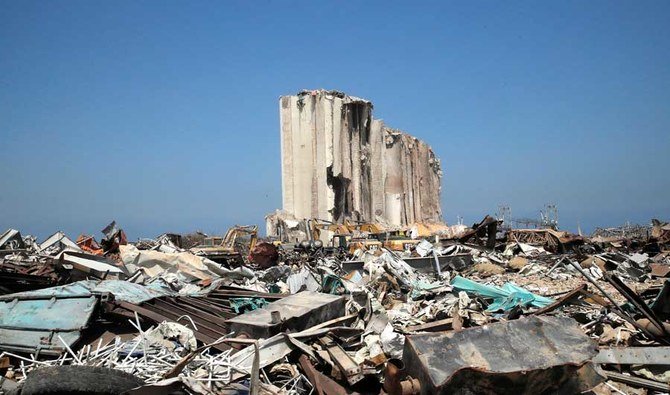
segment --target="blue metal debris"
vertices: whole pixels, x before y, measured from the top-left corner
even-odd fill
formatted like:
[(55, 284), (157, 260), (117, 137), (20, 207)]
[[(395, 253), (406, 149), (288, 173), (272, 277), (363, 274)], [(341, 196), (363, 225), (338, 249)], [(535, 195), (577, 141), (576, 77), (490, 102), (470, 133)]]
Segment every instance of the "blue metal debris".
[(159, 285), (148, 287), (120, 280), (109, 280), (103, 281), (85, 280), (64, 285), (27, 292), (0, 296), (0, 350), (50, 354), (60, 354), (64, 349), (63, 341), (70, 348), (80, 338), (82, 329), (87, 326), (98, 303), (101, 295), (112, 294), (115, 300), (138, 304), (162, 296), (175, 294)]
[(487, 311), (491, 312), (501, 310), (508, 311), (517, 306), (525, 307), (530, 306), (541, 308), (555, 302), (553, 299), (531, 293), (525, 289), (511, 283), (507, 283), (500, 287), (481, 284), (471, 280), (457, 276), (450, 282), (455, 291), (464, 291), (467, 293), (494, 299), (492, 303), (488, 306)]
[(266, 299), (262, 298), (229, 298), (230, 305), (237, 314), (241, 314), (248, 311), (252, 311), (257, 309), (266, 307), (269, 303)]
[(5, 296), (0, 304), (0, 349), (14, 351), (47, 354), (60, 354), (64, 349), (63, 341), (69, 348), (79, 339), (81, 330), (87, 325), (98, 302), (96, 296), (75, 296), (65, 293), (61, 295), (50, 296), (46, 295), (33, 295), (15, 296), (12, 300)]
[(11, 294), (0, 296), (0, 301), (12, 300), (18, 298), (48, 298), (55, 297), (59, 298), (72, 297), (87, 297), (92, 295), (91, 291), (98, 283), (98, 281), (92, 280), (84, 280), (64, 285), (30, 291)]
[(177, 293), (160, 284), (154, 283), (147, 286), (142, 285), (120, 280), (106, 280), (102, 281), (92, 280), (84, 280), (60, 286), (31, 291), (0, 296), (0, 301), (7, 300), (12, 300), (16, 298), (47, 298), (54, 297), (58, 298), (73, 297), (88, 297), (93, 295), (112, 294), (116, 300), (137, 304), (162, 296), (175, 296)]
[(326, 274), (323, 278), (322, 283), (322, 293), (338, 294), (347, 293), (346, 289), (342, 281), (339, 277), (330, 274)]

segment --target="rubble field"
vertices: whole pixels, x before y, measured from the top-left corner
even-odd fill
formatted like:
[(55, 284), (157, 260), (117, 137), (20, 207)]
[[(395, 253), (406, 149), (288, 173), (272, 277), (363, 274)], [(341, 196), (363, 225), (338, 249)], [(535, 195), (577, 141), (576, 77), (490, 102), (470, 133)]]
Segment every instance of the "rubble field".
[(259, 239), (254, 226), (236, 226), (223, 236), (167, 234), (131, 242), (115, 221), (102, 229), (102, 236), (80, 235), (75, 241), (59, 231), (40, 243), (12, 228), (0, 235), (0, 394), (87, 393), (112, 394), (518, 394), (670, 394), (670, 224), (654, 220), (650, 226), (600, 229), (588, 237), (552, 229), (506, 229), (498, 219), (488, 216), (473, 226), (416, 224), (385, 230), (380, 226), (323, 226), (321, 236), (328, 235), (329, 243), (309, 236), (307, 241), (290, 243), (271, 238)]

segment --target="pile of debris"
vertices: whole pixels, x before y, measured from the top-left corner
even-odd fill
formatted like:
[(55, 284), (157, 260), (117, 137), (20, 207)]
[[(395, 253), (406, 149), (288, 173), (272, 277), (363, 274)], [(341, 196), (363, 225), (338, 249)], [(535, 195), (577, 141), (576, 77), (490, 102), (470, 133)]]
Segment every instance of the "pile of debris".
[[(168, 234), (131, 243), (115, 222), (104, 228), (100, 243), (91, 235), (80, 235), (75, 242), (59, 231), (41, 243), (10, 228), (0, 238), (0, 392), (28, 394), (78, 391), (99, 393), (288, 394), (465, 394), (484, 393), (535, 394), (550, 393), (637, 394), (670, 392), (670, 225), (655, 220), (648, 232), (632, 231), (633, 239), (613, 230), (587, 238), (551, 229), (500, 230), (499, 221), (489, 216), (471, 227), (417, 225), (381, 232), (373, 224), (306, 225), (303, 242), (258, 241), (255, 227), (233, 227), (224, 237)], [(316, 227), (324, 233), (307, 238)], [(319, 241), (329, 231), (331, 243)]]

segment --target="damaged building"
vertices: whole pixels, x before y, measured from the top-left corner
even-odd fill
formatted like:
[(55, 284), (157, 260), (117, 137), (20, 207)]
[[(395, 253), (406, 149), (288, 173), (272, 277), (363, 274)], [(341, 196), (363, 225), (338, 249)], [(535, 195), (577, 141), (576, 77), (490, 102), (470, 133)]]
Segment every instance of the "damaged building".
[[(441, 221), (440, 184), (442, 172), (440, 162), (430, 146), (414, 137), (389, 127), (382, 120), (373, 118), (373, 105), (370, 101), (335, 91), (317, 90), (304, 90), (295, 95), (280, 97), (281, 149), (283, 215), (297, 219), (316, 218), (330, 222), (341, 223), (346, 220), (383, 223), (393, 226), (402, 226), (420, 222), (428, 223)], [(268, 234), (275, 234), (271, 215), (268, 219)]]

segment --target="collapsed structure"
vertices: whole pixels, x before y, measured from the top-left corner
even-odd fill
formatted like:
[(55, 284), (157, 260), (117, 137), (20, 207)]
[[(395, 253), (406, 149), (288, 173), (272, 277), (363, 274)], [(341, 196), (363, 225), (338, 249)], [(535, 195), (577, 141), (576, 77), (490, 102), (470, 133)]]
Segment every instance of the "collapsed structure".
[(399, 250), (352, 241), (356, 251), (255, 242), (255, 227), (235, 226), (223, 238), (168, 233), (131, 243), (115, 221), (103, 229), (100, 243), (91, 235), (82, 235), (74, 241), (58, 231), (41, 243), (13, 228), (0, 235), (0, 394), (24, 395), (50, 393), (150, 394), (377, 394), (384, 395), (455, 394), (647, 394), (670, 391), (670, 223), (657, 221), (631, 238), (613, 229), (610, 236), (585, 237), (552, 230), (497, 231), (501, 221), (487, 215), (481, 222), (449, 234), (435, 234)]
[[(313, 218), (338, 223), (348, 220), (364, 222), (378, 222), (399, 226), (422, 222), (437, 222), (441, 221), (440, 182), (442, 173), (439, 160), (429, 146), (416, 138), (386, 126), (383, 121), (372, 117), (372, 102), (335, 91), (318, 90), (310, 91), (303, 90), (296, 95), (280, 97), (283, 214), (299, 219)], [(275, 235), (273, 227), (268, 225), (268, 234)]]

